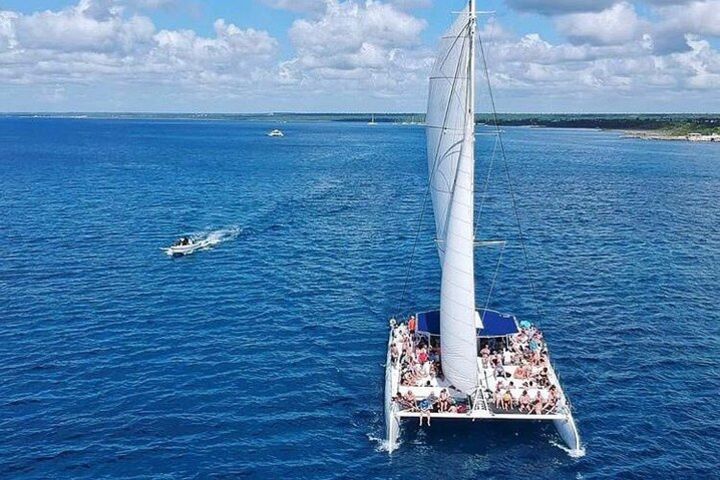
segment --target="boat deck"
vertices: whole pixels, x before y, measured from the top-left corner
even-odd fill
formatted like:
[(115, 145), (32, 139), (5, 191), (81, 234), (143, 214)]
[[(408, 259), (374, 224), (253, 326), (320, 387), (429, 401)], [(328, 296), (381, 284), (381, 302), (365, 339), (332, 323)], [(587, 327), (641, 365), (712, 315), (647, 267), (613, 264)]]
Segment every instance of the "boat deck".
[[(479, 339), (478, 374), (478, 390), (472, 395), (468, 395), (453, 388), (441, 374), (433, 375), (411, 376), (412, 380), (408, 382), (408, 371), (417, 371), (417, 350), (431, 350), (431, 337), (421, 332), (410, 333), (407, 326), (402, 324), (395, 327), (389, 347), (397, 353), (397, 358), (389, 354), (391, 365), (390, 389), (397, 405), (396, 416), (404, 418), (416, 418), (421, 417), (474, 420), (525, 420), (529, 421), (564, 420), (570, 415), (570, 408), (550, 361), (547, 347), (543, 341), (537, 342), (532, 351), (525, 344), (519, 345), (518, 338), (524, 339), (528, 333), (542, 337), (536, 328), (518, 329), (518, 333), (494, 339)], [(453, 406), (452, 411), (440, 411), (437, 402), (443, 390), (447, 392)], [(507, 350), (504, 361), (500, 361), (501, 353), (489, 356), (482, 348), (491, 344), (495, 348)], [(531, 400), (530, 407), (520, 412), (520, 398), (526, 394)], [(439, 353), (430, 357), (425, 361), (440, 365)], [(507, 394), (511, 396), (511, 406), (497, 399)], [(535, 351), (540, 360), (531, 363), (526, 359)], [(539, 400), (543, 406), (540, 414), (531, 407)], [(545, 369), (547, 380), (538, 383), (539, 374)], [(524, 372), (530, 371), (529, 376), (517, 371), (522, 364)], [(552, 402), (553, 393), (556, 400)], [(435, 340), (439, 343), (439, 335)]]

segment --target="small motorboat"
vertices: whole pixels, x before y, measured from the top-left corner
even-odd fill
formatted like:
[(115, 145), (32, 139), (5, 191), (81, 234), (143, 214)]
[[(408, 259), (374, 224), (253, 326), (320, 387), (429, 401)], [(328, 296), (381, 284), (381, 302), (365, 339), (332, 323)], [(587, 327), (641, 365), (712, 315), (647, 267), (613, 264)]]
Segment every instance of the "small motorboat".
[(266, 134), (270, 137), (284, 137), (284, 133), (280, 130), (279, 129), (275, 129)]
[(170, 256), (182, 256), (191, 254), (198, 250), (211, 246), (212, 242), (207, 239), (197, 241), (187, 237), (183, 237), (176, 242), (171, 246), (165, 249), (165, 252)]

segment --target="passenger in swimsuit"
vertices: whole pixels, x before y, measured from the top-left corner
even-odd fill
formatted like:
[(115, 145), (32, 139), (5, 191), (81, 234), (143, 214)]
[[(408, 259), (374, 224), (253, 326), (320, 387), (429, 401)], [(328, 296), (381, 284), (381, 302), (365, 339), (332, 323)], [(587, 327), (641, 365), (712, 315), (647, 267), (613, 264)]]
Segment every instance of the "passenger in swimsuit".
[(543, 404), (542, 400), (536, 400), (533, 408), (533, 412), (531, 412), (538, 415), (542, 414), (543, 410)]
[(502, 365), (498, 364), (499, 365), (496, 365), (493, 373), (496, 380), (499, 378), (506, 378), (510, 375), (509, 374), (505, 372), (504, 368)]
[(505, 410), (511, 410), (513, 406), (513, 398), (509, 389), (504, 391), (504, 393), (502, 397), (502, 408)]
[(495, 390), (493, 394), (493, 398), (495, 405), (495, 409), (500, 409), (502, 406), (502, 397), (503, 397), (501, 385), (502, 384), (498, 383)]
[(544, 387), (549, 386), (550, 382), (549, 379), (549, 375), (548, 368), (544, 367), (542, 371), (538, 374), (538, 384), (542, 387)]
[(405, 396), (403, 397), (408, 409), (412, 411), (417, 411), (417, 403), (416, 398), (412, 390), (409, 390)]
[(527, 390), (524, 390), (522, 394), (519, 399), (519, 411), (524, 414), (525, 412), (530, 413), (531, 411), (531, 404), (532, 400)]
[(520, 365), (522, 366), (517, 367), (513, 375), (513, 378), (518, 379), (524, 379), (528, 378), (528, 376), (525, 365)]
[(489, 366), (490, 348), (486, 345), (481, 349), (480, 353), (482, 360), (482, 364), (484, 368), (488, 368)]
[(449, 395), (446, 389), (442, 389), (439, 395), (438, 408), (440, 412), (446, 412), (451, 408), (451, 403)]

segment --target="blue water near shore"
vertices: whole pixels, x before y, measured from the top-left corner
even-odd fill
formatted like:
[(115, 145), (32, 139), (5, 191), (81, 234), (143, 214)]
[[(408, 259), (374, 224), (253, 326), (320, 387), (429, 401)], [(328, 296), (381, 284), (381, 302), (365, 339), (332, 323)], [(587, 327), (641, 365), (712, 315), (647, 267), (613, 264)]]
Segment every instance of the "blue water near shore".
[[(478, 238), (507, 238), (509, 242), (489, 306), (538, 322), (545, 331), (554, 361), (572, 401), (587, 453), (583, 458), (570, 458), (550, 424), (435, 423), (431, 429), (406, 426), (401, 448), (390, 457), (383, 449), (382, 388), (388, 317), (395, 312), (434, 307), (438, 302), (439, 273), (431, 215), (425, 215), (406, 295), (401, 298), (426, 186), (424, 131), (421, 127), (332, 123), (36, 119), (0, 118), (0, 478), (319, 478), (593, 478), (704, 478), (716, 475), (720, 430), (717, 414), (720, 385), (720, 145), (621, 140), (616, 132), (508, 128), (505, 133), (511, 173), (528, 242), (530, 270), (524, 270), (502, 165), (496, 157), (478, 228)], [(237, 232), (211, 250), (180, 259), (170, 259), (160, 250), (182, 234), (204, 235), (222, 230)], [(483, 304), (500, 253), (495, 249), (478, 250), (478, 297)], [(478, 138), (477, 188), (482, 192), (495, 140), (482, 129)], [(268, 139), (264, 133), (279, 126), (287, 137)]]

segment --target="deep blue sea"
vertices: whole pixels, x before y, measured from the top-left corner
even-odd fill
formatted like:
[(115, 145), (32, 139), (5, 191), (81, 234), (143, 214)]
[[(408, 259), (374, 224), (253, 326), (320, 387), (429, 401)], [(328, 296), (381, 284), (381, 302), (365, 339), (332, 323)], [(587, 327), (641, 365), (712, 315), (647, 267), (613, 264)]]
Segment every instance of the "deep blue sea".
[[(507, 239), (507, 249), (479, 248), (477, 258), (478, 302), (538, 323), (543, 328), (564, 387), (572, 401), (587, 455), (571, 459), (551, 424), (436, 423), (429, 429), (406, 425), (401, 448), (390, 457), (383, 449), (382, 393), (388, 316), (438, 306), (439, 271), (429, 201), (421, 223), (427, 178), (424, 129), (418, 126), (234, 121), (117, 120), (4, 117), (0, 127), (0, 479), (144, 478), (175, 479), (285, 478), (520, 479), (708, 478), (716, 475), (720, 448), (720, 309), (720, 145), (621, 140), (619, 132), (506, 128), (507, 164), (493, 153), (495, 138), (481, 127), (477, 141), (478, 239)], [(181, 235), (204, 235), (237, 232), (212, 249), (174, 260), (160, 251)], [(527, 243), (529, 268), (524, 267), (504, 166), (508, 166)], [(285, 138), (269, 138), (264, 133), (280, 126)]]

